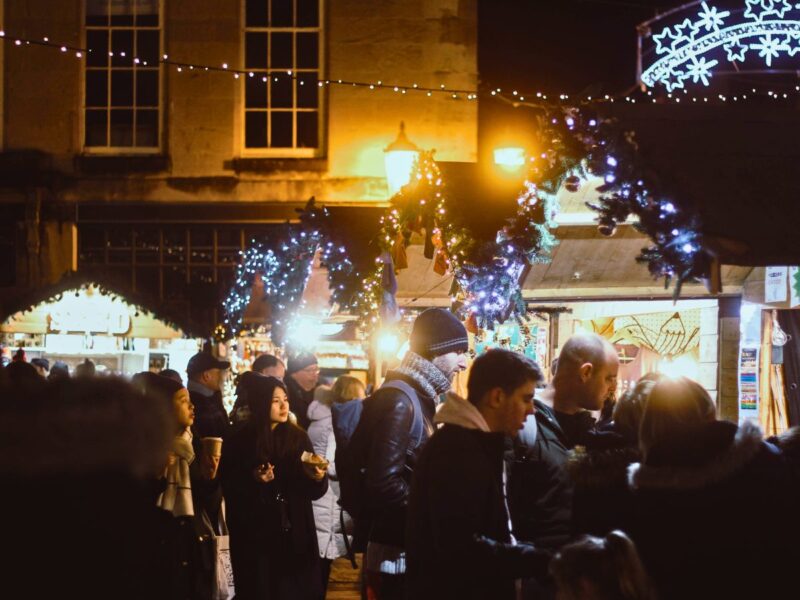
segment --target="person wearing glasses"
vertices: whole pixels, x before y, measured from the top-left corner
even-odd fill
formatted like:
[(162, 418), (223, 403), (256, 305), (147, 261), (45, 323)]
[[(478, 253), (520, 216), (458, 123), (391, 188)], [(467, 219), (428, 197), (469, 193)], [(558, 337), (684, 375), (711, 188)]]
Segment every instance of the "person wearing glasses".
[(312, 353), (302, 352), (295, 354), (290, 354), (287, 365), (285, 381), (288, 392), (290, 409), (297, 419), (297, 424), (307, 431), (310, 421), (307, 414), (308, 408), (314, 398), (314, 391), (318, 384), (320, 372), (316, 356)]

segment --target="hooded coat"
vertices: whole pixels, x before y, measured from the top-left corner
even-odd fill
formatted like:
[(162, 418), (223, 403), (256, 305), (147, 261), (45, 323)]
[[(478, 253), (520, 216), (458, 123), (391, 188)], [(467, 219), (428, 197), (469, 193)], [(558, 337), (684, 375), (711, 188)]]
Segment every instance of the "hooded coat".
[(450, 395), (435, 419), (444, 425), (431, 438), (422, 451), (415, 469), (409, 505), (406, 540), (408, 597), (417, 599), (474, 598), (515, 599), (515, 579), (541, 574), (546, 567), (548, 557), (526, 544), (515, 545), (512, 539), (504, 489), (504, 463), (505, 435), (490, 431), (481, 413), (466, 400)]
[(777, 448), (763, 441), (761, 432), (756, 425), (745, 423), (739, 427), (730, 422), (714, 421), (674, 437), (650, 449), (644, 463), (634, 463), (629, 468), (629, 484), (633, 492), (633, 512), (630, 533), (638, 548), (644, 564), (655, 583), (661, 600), (703, 598), (785, 598), (787, 591), (797, 586), (795, 571), (800, 561), (798, 554), (796, 509), (798, 498), (796, 481)]
[[(325, 458), (329, 461), (328, 469), (329, 485), (328, 489), (322, 497), (312, 502), (320, 555), (323, 558), (332, 560), (348, 554), (341, 525), (339, 499), (339, 486), (337, 478), (334, 459), (336, 443), (333, 431), (331, 407), (316, 400), (309, 405), (308, 416), (310, 423), (308, 434), (316, 454)], [(345, 514), (345, 526), (351, 519)]]

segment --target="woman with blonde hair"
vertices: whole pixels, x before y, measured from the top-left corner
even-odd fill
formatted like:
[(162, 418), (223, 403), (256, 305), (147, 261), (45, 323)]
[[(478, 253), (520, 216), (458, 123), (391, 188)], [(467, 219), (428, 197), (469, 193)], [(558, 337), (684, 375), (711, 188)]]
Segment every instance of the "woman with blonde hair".
[(563, 547), (550, 563), (550, 571), (556, 583), (556, 600), (654, 600), (655, 596), (634, 544), (624, 532), (615, 529), (603, 538), (586, 536)]
[(334, 461), (336, 445), (332, 419), (332, 405), (363, 399), (366, 395), (365, 387), (362, 381), (350, 375), (340, 375), (331, 387), (322, 385), (317, 387), (307, 415), (310, 421), (308, 432), (316, 454), (326, 458), (329, 462), (328, 472), (330, 484), (325, 495), (314, 501), (313, 506), (322, 568), (323, 587), (327, 588), (331, 563), (335, 559), (348, 554), (347, 549), (349, 541), (345, 539), (346, 532), (351, 526), (351, 519), (341, 512), (338, 504), (339, 494), (339, 487)]
[[(793, 586), (792, 575), (800, 559), (798, 545), (781, 542), (795, 539), (799, 529), (794, 513), (800, 497), (797, 485), (778, 449), (764, 440), (757, 425), (745, 421), (742, 425), (716, 419), (715, 405), (707, 391), (700, 384), (685, 377), (662, 379), (654, 385), (645, 407), (640, 432), (641, 464), (632, 464), (628, 471), (629, 484), (633, 492), (633, 516), (630, 533), (662, 599), (780, 597)], [(743, 557), (747, 557), (747, 571), (741, 569)]]

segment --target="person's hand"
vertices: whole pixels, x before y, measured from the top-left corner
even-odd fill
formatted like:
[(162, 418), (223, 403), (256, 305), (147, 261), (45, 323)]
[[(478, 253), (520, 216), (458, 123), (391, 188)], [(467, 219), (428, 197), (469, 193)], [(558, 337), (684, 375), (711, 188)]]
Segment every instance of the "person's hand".
[(302, 463), (305, 474), (313, 480), (316, 481), (321, 481), (324, 477), (326, 473), (327, 465), (326, 468), (321, 468), (315, 465), (308, 463)]
[(275, 479), (274, 470), (274, 466), (268, 463), (265, 465), (263, 464), (258, 466), (254, 471), (254, 476), (256, 480), (263, 483), (267, 483)]

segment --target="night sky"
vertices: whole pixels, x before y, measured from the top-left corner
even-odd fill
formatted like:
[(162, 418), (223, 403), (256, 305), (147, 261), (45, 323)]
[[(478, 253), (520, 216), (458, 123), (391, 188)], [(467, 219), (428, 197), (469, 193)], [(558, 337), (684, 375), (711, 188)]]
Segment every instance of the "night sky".
[(549, 93), (618, 93), (635, 85), (636, 45), (636, 25), (655, 16), (657, 7), (663, 10), (685, 3), (665, 0), (479, 0), (479, 70), (482, 82), (495, 87), (514, 88), (528, 92), (540, 90)]

